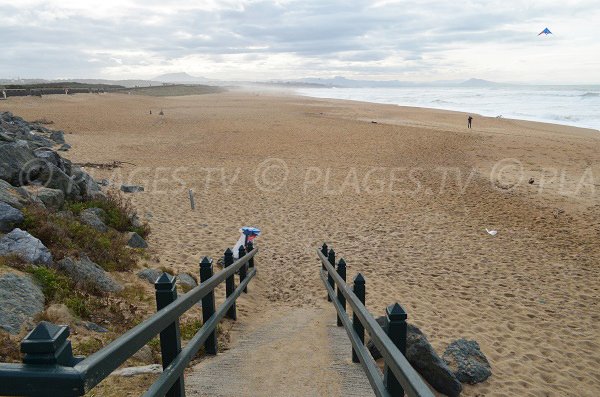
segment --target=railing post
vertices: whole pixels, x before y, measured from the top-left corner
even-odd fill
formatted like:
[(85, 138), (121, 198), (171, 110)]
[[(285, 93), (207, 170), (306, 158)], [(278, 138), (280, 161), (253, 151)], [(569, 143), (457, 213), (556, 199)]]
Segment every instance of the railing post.
[[(246, 252), (248, 253), (252, 251), (254, 249), (253, 244), (251, 241), (246, 244)], [(254, 268), (254, 257), (252, 257), (248, 262), (248, 267), (250, 268)]]
[[(177, 320), (164, 329), (160, 334), (160, 343), (163, 369), (167, 367), (177, 356), (181, 351), (181, 341), (179, 321)], [(162, 309), (177, 299), (176, 280), (174, 277), (164, 272), (155, 282), (157, 311)], [(166, 397), (185, 397), (184, 379), (181, 376), (173, 385), (166, 395)]]
[(22, 361), (25, 364), (42, 365), (55, 365), (72, 367), (84, 358), (82, 357), (73, 357), (71, 343), (68, 339), (70, 332), (68, 326), (59, 326), (42, 320), (21, 342), (21, 352), (25, 353)]
[[(353, 292), (364, 306), (366, 302), (366, 289), (365, 280), (361, 273), (358, 273), (353, 282)], [(356, 333), (363, 344), (364, 344), (364, 328), (357, 315), (353, 312), (353, 328)], [(352, 349), (352, 361), (355, 363), (361, 362), (360, 361), (354, 349)]]
[[(345, 261), (342, 257), (338, 263), (337, 273), (344, 281), (345, 283), (346, 279), (346, 265)], [(344, 310), (345, 312), (346, 310), (346, 299), (343, 294), (341, 290), (340, 286), (337, 286), (337, 298), (338, 300), (341, 304)], [(343, 326), (343, 324), (339, 315), (337, 317), (337, 326)]]
[[(247, 263), (241, 266), (239, 270), (240, 282), (241, 283), (246, 277), (248, 264)], [(239, 249), (239, 258), (241, 258), (246, 255), (246, 251), (244, 246), (242, 244)], [(247, 294), (247, 287), (242, 291)]]
[[(333, 248), (329, 250), (328, 256), (328, 260), (331, 265), (335, 268), (336, 264), (335, 263), (335, 252)], [(333, 278), (329, 272), (328, 273), (328, 282), (333, 290), (334, 289), (335, 289), (334, 285), (334, 281)], [(331, 303), (331, 298), (328, 293), (327, 297), (329, 302), (330, 301)]]
[[(321, 252), (326, 258), (328, 255), (328, 247), (326, 243), (323, 243), (321, 250)], [(326, 270), (326, 268), (324, 264), (322, 264), (322, 270)]]
[[(386, 331), (389, 338), (398, 348), (402, 354), (406, 356), (407, 330), (407, 322), (406, 324), (407, 314), (403, 307), (397, 303), (386, 307)], [(393, 373), (389, 369), (387, 365), (384, 368), (384, 382), (388, 391), (389, 391), (392, 396), (404, 396), (404, 390)]]
[[(231, 276), (226, 279), (226, 297), (230, 296), (234, 293), (235, 289), (235, 278), (233, 273)], [(224, 253), (224, 268), (228, 267), (234, 263), (233, 253), (231, 249), (227, 247), (227, 249)], [(234, 301), (232, 305), (227, 312), (226, 317), (233, 320), (237, 320), (237, 315), (236, 302)]]
[[(202, 298), (203, 323), (205, 324), (215, 312), (215, 303), (214, 288), (212, 291)], [(201, 283), (206, 281), (213, 276), (213, 259), (204, 256), (200, 264), (200, 275)], [(217, 345), (216, 328), (209, 336), (205, 343), (205, 347), (206, 353), (214, 355), (217, 354)]]

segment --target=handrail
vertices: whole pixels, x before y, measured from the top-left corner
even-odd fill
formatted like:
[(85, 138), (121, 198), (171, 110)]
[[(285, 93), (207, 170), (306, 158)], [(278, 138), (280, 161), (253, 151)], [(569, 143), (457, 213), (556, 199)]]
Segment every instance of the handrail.
[[(180, 316), (201, 300), (213, 292), (216, 286), (234, 275), (237, 271), (248, 265), (253, 266), (253, 259), (259, 248), (254, 248), (246, 254), (241, 247), (239, 259), (233, 263), (232, 252), (228, 250), (232, 264), (226, 265), (222, 271), (209, 277), (187, 293), (166, 306), (98, 351), (74, 365), (62, 364), (44, 365), (0, 363), (0, 395), (15, 395), (38, 396), (56, 395), (65, 396), (80, 396), (94, 387), (151, 340), (171, 325), (178, 322)], [(201, 346), (215, 330), (218, 323), (224, 317), (256, 273), (256, 269), (252, 267), (234, 291), (228, 293), (225, 301), (216, 312), (211, 311), (211, 315), (197, 333), (164, 370), (159, 379), (145, 395), (152, 396), (164, 395), (182, 375), (186, 365), (193, 357)], [(68, 335), (68, 328), (62, 326), (65, 335), (65, 339)], [(70, 355), (70, 344), (67, 339), (66, 344)], [(63, 358), (63, 350), (58, 353)]]
[(224, 269), (196, 287), (143, 322), (134, 327), (102, 349), (88, 357), (73, 367), (83, 374), (86, 381), (85, 386), (87, 390), (91, 389), (168, 326), (176, 320), (228, 277), (232, 275), (250, 260), (258, 251), (258, 247), (239, 259), (232, 265)]
[(409, 397), (433, 397), (432, 392), (393, 342), (389, 338), (382, 328), (354, 293), (336, 271), (329, 261), (320, 250), (317, 250), (317, 254), (328, 274), (333, 280), (338, 289), (344, 296), (363, 326), (371, 336), (372, 341), (379, 350), (386, 363), (404, 389), (406, 393)]

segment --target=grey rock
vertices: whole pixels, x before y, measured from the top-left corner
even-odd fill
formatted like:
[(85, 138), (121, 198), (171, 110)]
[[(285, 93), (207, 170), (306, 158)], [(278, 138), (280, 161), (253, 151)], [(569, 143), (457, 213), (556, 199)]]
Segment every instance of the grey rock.
[(87, 172), (83, 171), (80, 167), (76, 166), (72, 166), (72, 177), (74, 181), (78, 187), (80, 191), (82, 196), (86, 199), (94, 199), (97, 193), (101, 192), (100, 187)]
[(22, 276), (11, 273), (0, 275), (0, 320), (0, 329), (8, 332), (12, 334), (18, 334), (23, 325), (31, 321), (36, 315), (44, 310), (45, 299), (41, 288), (36, 284), (32, 280), (29, 276)]
[(44, 163), (36, 182), (47, 188), (57, 189), (62, 191), (66, 198), (76, 200), (81, 199), (81, 191), (77, 183), (62, 170), (51, 163)]
[(143, 186), (135, 185), (121, 185), (120, 190), (126, 193), (131, 193), (142, 192), (144, 191), (144, 187)]
[(15, 186), (21, 186), (27, 178), (21, 175), (23, 170), (23, 175), (27, 175), (26, 170), (30, 176), (30, 179), (35, 179), (42, 168), (42, 164), (36, 164), (33, 152), (25, 145), (20, 142), (13, 143), (0, 143), (0, 167), (0, 179), (6, 181)]
[(30, 263), (48, 266), (52, 264), (52, 256), (49, 250), (45, 247), (41, 241), (25, 231), (17, 228), (0, 238), (0, 256), (17, 255), (22, 259)]
[[(407, 324), (407, 345), (406, 358), (416, 371), (437, 391), (451, 397), (455, 397), (459, 396), (462, 390), (462, 385), (447, 365), (437, 354), (423, 333), (415, 326), (411, 324)], [(369, 341), (366, 345), (374, 359), (378, 359), (382, 356), (372, 341)], [(377, 323), (385, 329), (385, 317), (377, 317)]]
[(196, 279), (191, 275), (188, 273), (182, 273), (177, 275), (177, 283), (186, 287), (191, 288), (189, 289), (194, 288), (198, 285)]
[(63, 160), (58, 153), (55, 152), (50, 149), (46, 148), (41, 148), (34, 150), (34, 156), (42, 161), (46, 161), (52, 164), (66, 173), (66, 169)]
[(65, 144), (64, 133), (63, 131), (51, 131), (50, 134), (50, 139), (56, 143), (59, 144)]
[(21, 224), (24, 220), (23, 213), (19, 210), (3, 202), (0, 202), (0, 231), (5, 233), (9, 232)]
[(158, 269), (147, 268), (142, 270), (137, 273), (137, 276), (147, 281), (152, 284), (154, 284), (157, 279), (161, 276), (163, 272), (162, 271)]
[(136, 248), (147, 248), (148, 246), (147, 242), (138, 234), (134, 232), (129, 232), (128, 235), (128, 240), (127, 244), (129, 247)]
[(106, 187), (111, 185), (111, 181), (107, 179), (102, 179), (96, 182), (96, 183), (101, 186), (105, 186)]
[(17, 209), (21, 209), (30, 202), (30, 199), (27, 192), (11, 185), (11, 184), (5, 181), (0, 179), (0, 202), (3, 202)]
[(145, 345), (131, 357), (145, 363), (149, 363), (153, 362), (153, 355), (151, 347), (147, 345)]
[(132, 226), (138, 228), (143, 226), (143, 224), (137, 214), (133, 214), (130, 218), (130, 219)]
[(100, 217), (104, 211), (99, 208), (91, 208), (83, 210), (80, 214), (80, 218), (81, 222), (90, 226), (96, 230), (100, 232), (106, 232), (109, 230), (107, 225), (103, 221)]
[(44, 188), (40, 188), (35, 195), (46, 207), (50, 209), (57, 210), (62, 207), (65, 201), (64, 193), (60, 190), (56, 189)]
[(95, 323), (91, 322), (85, 322), (84, 325), (86, 328), (92, 331), (100, 333), (105, 333), (109, 332), (109, 330)]
[(58, 151), (67, 151), (71, 149), (73, 147), (69, 144), (65, 144), (67, 143), (63, 144), (59, 147)]
[(89, 288), (90, 287), (100, 292), (118, 292), (123, 290), (123, 286), (117, 282), (103, 269), (95, 263), (90, 260), (87, 256), (81, 255), (79, 259), (66, 258), (56, 263), (56, 268), (62, 271), (66, 274), (76, 283), (81, 284)]
[(485, 355), (481, 352), (479, 344), (473, 340), (459, 339), (450, 343), (443, 355), (445, 361), (458, 379), (462, 382), (472, 384), (483, 382), (492, 375), (491, 367)]

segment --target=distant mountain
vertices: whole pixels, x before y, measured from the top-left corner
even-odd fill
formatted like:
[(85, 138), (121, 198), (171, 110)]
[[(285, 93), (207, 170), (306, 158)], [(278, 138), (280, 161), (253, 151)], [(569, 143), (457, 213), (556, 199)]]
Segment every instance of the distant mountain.
[(192, 76), (184, 72), (179, 73), (170, 73), (161, 75), (154, 78), (153, 80), (156, 81), (168, 83), (198, 83), (210, 81), (203, 77), (198, 77)]
[(468, 79), (470, 80), (465, 81), (460, 84), (461, 86), (470, 87), (491, 87), (495, 86), (504, 85), (502, 84), (486, 80), (474, 78)]
[(343, 88), (387, 88), (410, 87), (433, 87), (458, 86), (464, 81), (460, 80), (434, 81), (432, 82), (418, 82), (395, 80), (354, 80), (341, 76), (336, 76), (333, 78), (303, 78), (295, 80), (283, 80), (271, 81), (271, 83), (279, 85), (283, 84), (287, 85), (302, 84), (319, 85), (319, 86)]

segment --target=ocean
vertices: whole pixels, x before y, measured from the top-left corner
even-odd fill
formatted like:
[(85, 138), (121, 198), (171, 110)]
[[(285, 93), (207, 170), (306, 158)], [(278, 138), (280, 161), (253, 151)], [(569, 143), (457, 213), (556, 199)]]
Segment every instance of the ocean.
[(301, 95), (313, 97), (351, 100), (460, 111), (492, 117), (500, 116), (508, 118), (555, 123), (600, 130), (600, 86), (557, 86), (512, 86), (508, 87), (426, 87), (390, 88), (296, 88), (295, 92)]

